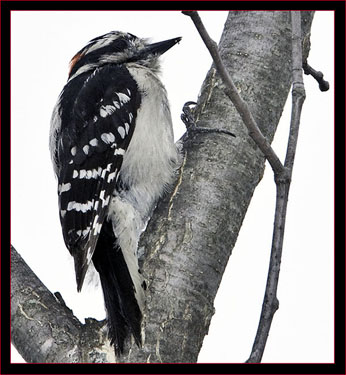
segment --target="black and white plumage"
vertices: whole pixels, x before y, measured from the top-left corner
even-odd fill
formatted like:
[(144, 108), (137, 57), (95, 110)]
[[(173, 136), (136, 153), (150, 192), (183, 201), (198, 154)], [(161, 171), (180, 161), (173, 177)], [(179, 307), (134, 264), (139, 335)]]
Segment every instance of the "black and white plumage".
[(111, 32), (92, 40), (71, 59), (69, 78), (60, 95), (52, 115), (50, 138), (50, 149), (54, 168), (58, 181), (59, 212), (65, 244), (74, 258), (77, 288), (81, 290), (86, 272), (91, 261), (99, 273), (106, 307), (110, 340), (117, 352), (122, 352), (125, 337), (131, 332), (137, 344), (141, 345), (141, 323), (145, 286), (138, 267), (137, 247), (140, 234), (157, 201), (171, 183), (179, 163), (179, 153), (174, 143), (171, 118), (166, 92), (158, 76), (159, 68), (158, 57), (182, 39), (178, 38), (152, 44), (131, 34), (119, 32)]

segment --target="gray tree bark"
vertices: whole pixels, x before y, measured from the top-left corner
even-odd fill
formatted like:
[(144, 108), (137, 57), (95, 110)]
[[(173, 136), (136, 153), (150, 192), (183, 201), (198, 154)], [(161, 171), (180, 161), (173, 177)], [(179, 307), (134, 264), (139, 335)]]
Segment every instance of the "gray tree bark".
[(15, 249), (11, 245), (11, 336), (12, 342), (25, 360), (31, 363), (68, 363), (107, 362), (114, 359), (113, 352), (109, 350), (109, 344), (106, 338), (107, 334), (104, 328), (105, 322), (99, 322), (93, 319), (88, 319), (84, 325), (74, 316), (72, 311), (66, 306), (59, 294), (53, 295), (34, 274)]
[[(214, 312), (213, 302), (255, 188), (261, 179), (264, 171), (264, 157), (250, 137), (237, 112), (223, 92), (223, 85), (212, 66), (204, 82), (195, 112), (197, 127), (222, 128), (237, 134), (235, 138), (222, 134), (194, 133), (191, 137), (183, 136), (183, 161), (175, 187), (159, 204), (142, 237), (140, 246), (144, 248), (143, 273), (148, 283), (147, 302), (143, 325), (144, 346), (139, 350), (133, 343), (129, 342), (122, 357), (116, 362), (155, 363), (196, 362), (201, 347)], [(291, 84), (291, 25), (289, 12), (270, 11), (260, 12), (245, 12), (235, 11), (229, 13), (219, 46), (221, 55), (242, 97), (246, 100), (255, 119), (270, 143), (273, 139)], [(55, 363), (66, 357), (54, 353), (60, 350), (65, 353), (81, 343), (80, 339), (81, 325), (73, 320), (71, 312), (65, 309), (58, 311), (42, 323), (46, 327), (58, 314), (62, 320), (58, 327), (65, 324), (65, 320), (71, 322), (71, 335), (79, 338), (71, 341), (66, 348), (60, 344), (59, 335), (53, 339), (48, 351)], [(19, 304), (23, 307), (23, 302), (16, 302), (18, 289), (12, 286), (13, 296), (12, 332), (18, 337), (31, 329), (35, 332), (44, 329), (40, 325), (22, 317)], [(308, 42), (313, 12), (302, 12), (302, 29), (304, 54), (308, 53), (309, 46)], [(21, 350), (22, 339), (17, 338), (14, 343), (27, 361), (35, 362), (35, 357)], [(91, 337), (96, 337), (101, 332), (99, 327), (90, 331)], [(48, 314), (56, 300), (44, 304), (50, 308), (43, 312)], [(108, 361), (110, 357), (97, 360)], [(40, 307), (36, 302), (30, 305)], [(30, 311), (24, 310), (29, 317)], [(24, 297), (20, 293), (19, 300)], [(37, 344), (37, 352), (41, 350)]]

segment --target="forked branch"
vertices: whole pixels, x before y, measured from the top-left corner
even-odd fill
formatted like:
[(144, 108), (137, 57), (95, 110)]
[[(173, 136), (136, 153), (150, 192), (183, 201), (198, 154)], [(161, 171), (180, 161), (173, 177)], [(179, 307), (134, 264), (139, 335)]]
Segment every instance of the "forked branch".
[(236, 108), (249, 132), (250, 137), (254, 140), (265, 156), (272, 167), (276, 175), (282, 175), (285, 173), (285, 169), (281, 162), (269, 143), (260, 130), (246, 102), (242, 98), (239, 93), (221, 58), (216, 42), (211, 39), (201, 20), (197, 11), (183, 11), (183, 14), (190, 16), (196, 27), (201, 37), (209, 51), (212, 57), (217, 70), (225, 86), (225, 93), (230, 99)]

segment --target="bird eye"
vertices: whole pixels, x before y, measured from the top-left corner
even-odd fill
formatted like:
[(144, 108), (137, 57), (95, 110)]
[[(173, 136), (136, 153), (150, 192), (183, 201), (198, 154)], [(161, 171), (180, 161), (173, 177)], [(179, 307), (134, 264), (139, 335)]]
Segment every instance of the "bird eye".
[(112, 48), (115, 52), (119, 52), (124, 50), (128, 47), (128, 43), (125, 39), (121, 38), (116, 40), (112, 43)]

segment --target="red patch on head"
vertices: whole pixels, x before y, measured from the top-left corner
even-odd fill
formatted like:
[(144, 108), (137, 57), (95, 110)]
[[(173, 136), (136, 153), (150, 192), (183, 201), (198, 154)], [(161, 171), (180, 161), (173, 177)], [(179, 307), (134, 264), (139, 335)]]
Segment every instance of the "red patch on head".
[(70, 63), (69, 74), (70, 75), (73, 68), (78, 61), (84, 56), (84, 52), (80, 52), (82, 53), (78, 53), (71, 59)]

